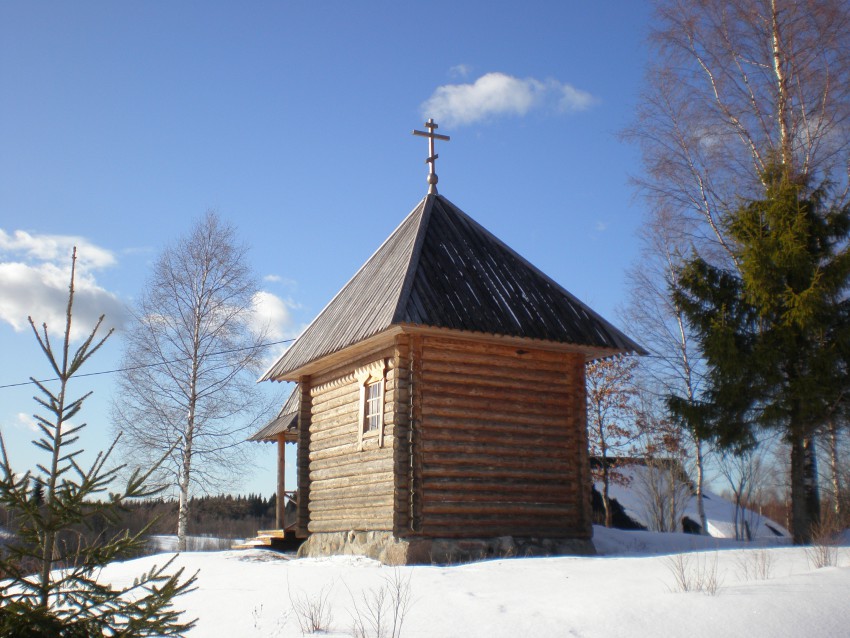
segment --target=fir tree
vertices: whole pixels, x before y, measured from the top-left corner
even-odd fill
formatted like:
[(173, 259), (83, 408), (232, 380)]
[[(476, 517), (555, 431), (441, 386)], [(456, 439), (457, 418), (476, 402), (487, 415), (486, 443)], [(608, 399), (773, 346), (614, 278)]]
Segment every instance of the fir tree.
[[(157, 492), (144, 486), (149, 474), (133, 473), (121, 493), (107, 493), (121, 467), (108, 468), (113, 445), (85, 468), (78, 461), (83, 450), (76, 445), (85, 424), (72, 424), (90, 393), (75, 399), (69, 398), (70, 380), (111, 335), (97, 338), (104, 316), (72, 356), (70, 350), (76, 256), (75, 248), (72, 259), (64, 338), (57, 352), (52, 343), (45, 323), (40, 332), (30, 317), (32, 330), (58, 381), (58, 390), (51, 389), (47, 383), (31, 379), (40, 393), (34, 398), (47, 416), (35, 415), (41, 437), (32, 442), (46, 454), (48, 459), (35, 470), (21, 474), (14, 472), (0, 433), (0, 502), (14, 521), (15, 538), (7, 544), (0, 561), (0, 636), (66, 637), (85, 636), (182, 636), (195, 622), (180, 622), (180, 612), (172, 608), (172, 598), (188, 591), (196, 577), (182, 579), (182, 569), (169, 576), (170, 561), (139, 576), (131, 586), (118, 587), (98, 582), (99, 569), (111, 561), (138, 554), (144, 545), (145, 529), (134, 536), (125, 531), (111, 538), (88, 538), (85, 529), (101, 518), (117, 521), (125, 500), (145, 497)], [(40, 498), (31, 488), (32, 483), (40, 486)]]
[(827, 188), (808, 189), (806, 184), (793, 178), (779, 165), (765, 174), (765, 199), (748, 202), (726, 217), (723, 223), (734, 242), (734, 257), (739, 269), (717, 267), (696, 256), (683, 266), (679, 289), (673, 292), (696, 331), (708, 365), (706, 401), (692, 407), (673, 400), (670, 408), (688, 413), (679, 415), (710, 430), (722, 446), (744, 449), (755, 444), (756, 427), (780, 429), (790, 447), (792, 524), (795, 542), (807, 542), (819, 517), (814, 442), (815, 431), (823, 425), (836, 402), (848, 387), (847, 364), (850, 353), (850, 305), (846, 296), (850, 272), (850, 207), (829, 208), (825, 205)]

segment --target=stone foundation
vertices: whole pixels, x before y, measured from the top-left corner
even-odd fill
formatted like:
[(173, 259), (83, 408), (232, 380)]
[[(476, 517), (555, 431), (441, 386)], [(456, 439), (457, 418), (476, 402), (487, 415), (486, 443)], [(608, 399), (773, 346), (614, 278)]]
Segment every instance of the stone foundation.
[(591, 539), (552, 539), (522, 538), (507, 536), (485, 539), (464, 539), (396, 538), (391, 532), (371, 531), (350, 531), (343, 532), (311, 534), (298, 551), (298, 557), (315, 557), (335, 555), (362, 555), (389, 565), (451, 564), (498, 558), (567, 555), (595, 555), (595, 549)]

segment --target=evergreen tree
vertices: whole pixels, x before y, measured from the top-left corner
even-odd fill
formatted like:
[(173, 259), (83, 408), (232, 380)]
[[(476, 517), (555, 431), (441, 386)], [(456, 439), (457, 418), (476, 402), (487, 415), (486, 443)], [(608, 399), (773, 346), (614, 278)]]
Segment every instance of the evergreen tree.
[[(69, 397), (69, 381), (112, 334), (97, 338), (103, 316), (73, 355), (69, 357), (74, 290), (76, 248), (72, 260), (64, 337), (59, 351), (55, 350), (44, 323), (40, 333), (30, 317), (30, 323), (37, 340), (58, 379), (58, 391), (49, 388), (47, 382), (32, 380), (40, 394), (35, 399), (47, 416), (35, 415), (41, 436), (32, 442), (49, 457), (37, 470), (19, 474), (13, 470), (0, 433), (0, 503), (14, 519), (15, 539), (8, 542), (0, 561), (0, 636), (66, 637), (79, 636), (182, 636), (195, 622), (180, 622), (179, 612), (172, 608), (172, 599), (190, 589), (195, 576), (181, 581), (182, 569), (169, 576), (170, 561), (139, 576), (131, 586), (116, 587), (98, 581), (99, 570), (109, 562), (137, 554), (143, 548), (146, 529), (132, 536), (126, 531), (108, 539), (95, 534), (93, 541), (83, 532), (100, 520), (117, 521), (125, 500), (149, 496), (156, 491), (144, 487), (148, 474), (134, 473), (121, 493), (108, 494), (108, 490), (121, 467), (107, 468), (114, 445), (97, 455), (88, 469), (79, 464), (79, 455), (84, 451), (75, 445), (85, 424), (72, 424), (90, 393), (75, 399)], [(39, 485), (40, 492), (31, 490), (31, 484)]]
[[(790, 446), (792, 525), (795, 542), (807, 542), (820, 516), (813, 448), (816, 430), (823, 425), (838, 397), (848, 388), (847, 364), (850, 353), (850, 304), (846, 296), (850, 271), (850, 206), (826, 208), (827, 188), (808, 189), (803, 180), (793, 180), (782, 165), (765, 172), (765, 198), (746, 203), (723, 219), (732, 242), (737, 269), (717, 267), (696, 256), (682, 268), (679, 288), (673, 293), (695, 329), (708, 365), (706, 399), (697, 406), (687, 406), (688, 414), (680, 416), (707, 427), (723, 446), (744, 449), (754, 444), (756, 427), (779, 428)], [(671, 408), (683, 410), (682, 402), (671, 401)]]

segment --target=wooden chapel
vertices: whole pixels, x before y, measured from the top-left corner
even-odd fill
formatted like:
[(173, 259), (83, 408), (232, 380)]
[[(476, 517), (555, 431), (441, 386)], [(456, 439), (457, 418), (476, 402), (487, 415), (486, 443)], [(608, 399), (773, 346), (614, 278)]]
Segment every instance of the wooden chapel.
[(427, 132), (414, 131), (430, 140), (429, 192), (260, 380), (291, 381), (298, 385), (278, 419), (252, 437), (259, 441), (277, 437), (282, 451), (285, 440), (297, 439), (297, 535), (306, 539), (298, 555), (359, 553), (393, 564), (465, 560), (496, 555), (592, 552), (591, 485), (586, 432), (585, 363), (619, 353), (642, 353), (643, 349), (436, 191), (434, 139), (449, 139), (433, 131), (438, 126), (429, 119)]

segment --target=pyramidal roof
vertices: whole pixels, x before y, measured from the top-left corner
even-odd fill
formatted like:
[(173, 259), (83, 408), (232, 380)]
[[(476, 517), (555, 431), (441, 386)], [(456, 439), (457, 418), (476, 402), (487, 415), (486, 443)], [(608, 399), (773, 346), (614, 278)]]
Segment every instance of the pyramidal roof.
[(644, 353), (643, 349), (441, 195), (429, 193), (416, 207), (260, 380), (279, 379), (313, 361), (371, 337), (394, 325), (415, 325), (542, 340), (610, 351)]

